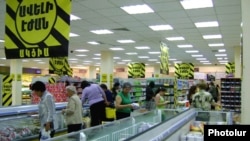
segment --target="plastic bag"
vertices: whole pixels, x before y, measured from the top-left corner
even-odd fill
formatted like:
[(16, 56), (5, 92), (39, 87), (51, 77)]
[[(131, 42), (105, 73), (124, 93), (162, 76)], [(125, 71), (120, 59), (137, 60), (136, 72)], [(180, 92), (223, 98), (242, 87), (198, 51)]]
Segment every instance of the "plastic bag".
[(46, 131), (44, 127), (41, 132), (41, 136), (40, 141), (44, 141), (49, 139), (52, 137), (50, 135), (51, 131), (50, 130)]

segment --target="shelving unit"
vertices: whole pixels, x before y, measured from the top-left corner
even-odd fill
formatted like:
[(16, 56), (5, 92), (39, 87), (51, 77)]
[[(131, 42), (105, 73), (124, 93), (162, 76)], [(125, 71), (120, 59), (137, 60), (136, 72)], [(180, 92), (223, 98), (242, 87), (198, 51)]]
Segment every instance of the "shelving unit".
[(241, 110), (241, 79), (239, 78), (221, 78), (221, 99), (222, 109), (226, 111), (239, 112), (240, 114)]

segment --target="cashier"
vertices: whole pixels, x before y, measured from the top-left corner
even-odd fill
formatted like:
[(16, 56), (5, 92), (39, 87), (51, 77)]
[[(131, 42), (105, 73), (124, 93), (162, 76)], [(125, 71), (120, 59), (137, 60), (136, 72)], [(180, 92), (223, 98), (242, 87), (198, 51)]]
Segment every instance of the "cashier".
[(40, 101), (38, 105), (38, 112), (41, 125), (39, 136), (39, 140), (41, 137), (41, 131), (45, 128), (46, 131), (50, 131), (50, 137), (53, 137), (55, 132), (55, 128), (56, 130), (58, 126), (58, 124), (56, 121), (56, 115), (55, 102), (52, 94), (47, 91), (46, 92), (46, 87), (43, 81), (37, 81), (32, 84), (31, 89), (33, 92), (33, 94), (38, 95), (36, 96), (40, 97)]

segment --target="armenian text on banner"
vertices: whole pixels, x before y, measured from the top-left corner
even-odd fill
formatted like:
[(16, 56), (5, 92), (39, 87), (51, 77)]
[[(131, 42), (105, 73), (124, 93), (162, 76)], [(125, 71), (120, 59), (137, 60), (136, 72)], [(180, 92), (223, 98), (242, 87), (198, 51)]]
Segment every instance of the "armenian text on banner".
[(2, 93), (3, 91), (2, 100), (2, 105), (5, 106), (11, 106), (12, 104), (12, 81), (13, 81), (15, 76), (13, 75), (15, 74), (10, 74), (12, 75), (5, 75), (3, 78)]
[(169, 61), (168, 63), (169, 55), (169, 51), (168, 51), (169, 49), (165, 43), (161, 42), (160, 45), (160, 49), (161, 53), (160, 58), (160, 73), (163, 74), (167, 74), (168, 76), (169, 72)]
[(52, 57), (54, 58), (50, 58), (49, 61), (49, 72), (50, 74), (65, 75), (72, 76), (73, 71), (70, 67), (68, 61), (68, 57)]
[(42, 58), (57, 57), (68, 56), (68, 50), (70, 26), (71, 0), (6, 0), (5, 28), (5, 34), (4, 41), (6, 59), (31, 58)]
[(145, 78), (145, 64), (143, 63), (129, 63), (128, 66), (128, 78)]
[(175, 75), (177, 78), (178, 79), (194, 79), (194, 65), (191, 63), (179, 63), (175, 64)]

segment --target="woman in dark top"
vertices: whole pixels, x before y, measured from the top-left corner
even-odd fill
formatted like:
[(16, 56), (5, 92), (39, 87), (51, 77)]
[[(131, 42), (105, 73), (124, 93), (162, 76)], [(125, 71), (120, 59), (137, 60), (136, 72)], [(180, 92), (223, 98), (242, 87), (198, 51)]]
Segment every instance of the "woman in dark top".
[(190, 104), (192, 103), (192, 97), (197, 91), (197, 87), (198, 86), (194, 85), (190, 87), (187, 98)]
[(114, 101), (120, 89), (120, 83), (119, 82), (115, 82), (111, 90), (113, 99)]

